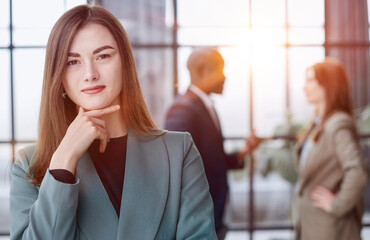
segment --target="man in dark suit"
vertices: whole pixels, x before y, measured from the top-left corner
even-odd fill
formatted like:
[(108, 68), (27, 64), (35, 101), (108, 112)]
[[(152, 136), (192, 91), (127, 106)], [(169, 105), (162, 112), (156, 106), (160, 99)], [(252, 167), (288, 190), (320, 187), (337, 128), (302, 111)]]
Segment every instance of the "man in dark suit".
[(210, 93), (222, 94), (225, 77), (223, 72), (224, 66), (224, 61), (218, 50), (211, 48), (197, 48), (191, 54), (187, 63), (187, 67), (190, 73), (191, 81), (191, 85), (185, 94), (177, 98), (167, 114), (165, 128), (169, 130), (182, 131), (186, 131), (191, 134), (202, 158), (214, 205), (215, 223), (219, 238), (223, 239), (225, 232), (222, 223), (223, 214), (228, 190), (227, 179), (227, 169), (243, 168), (244, 164), (244, 155), (248, 153), (248, 144), (239, 152), (228, 156), (224, 151), (223, 144), (223, 138), (220, 123), (213, 105), (213, 101), (209, 98)]

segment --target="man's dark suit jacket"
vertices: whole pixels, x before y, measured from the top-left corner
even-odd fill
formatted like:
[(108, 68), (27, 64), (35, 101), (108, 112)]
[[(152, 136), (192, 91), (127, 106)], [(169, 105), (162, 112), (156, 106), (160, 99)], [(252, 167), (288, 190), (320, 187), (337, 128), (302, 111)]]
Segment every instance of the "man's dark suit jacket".
[(196, 146), (198, 149), (202, 158), (214, 205), (215, 222), (216, 230), (222, 225), (222, 219), (228, 189), (227, 182), (227, 176), (226, 174), (228, 169), (242, 168), (243, 164), (237, 162), (236, 154), (232, 155), (226, 155), (224, 151), (222, 133), (217, 128), (209, 112), (201, 99), (194, 93), (190, 89), (183, 95), (178, 97), (168, 112), (165, 125), (165, 129), (177, 131), (188, 131), (192, 136)]

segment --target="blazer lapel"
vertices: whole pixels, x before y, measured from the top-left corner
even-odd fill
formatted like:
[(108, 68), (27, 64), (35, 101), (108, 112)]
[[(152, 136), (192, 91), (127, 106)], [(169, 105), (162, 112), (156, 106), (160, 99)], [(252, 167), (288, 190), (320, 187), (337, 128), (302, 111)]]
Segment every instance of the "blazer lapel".
[(214, 132), (217, 132), (222, 135), (221, 126), (221, 124), (217, 113), (214, 109), (216, 116), (217, 120), (219, 124), (219, 126), (216, 126), (216, 124), (209, 111), (200, 97), (194, 93), (190, 90), (188, 90), (187, 93), (194, 104), (194, 106), (198, 108), (198, 110), (203, 114), (201, 115), (205, 115), (207, 119), (206, 121), (211, 123), (214, 129), (213, 133)]
[(300, 191), (298, 192), (302, 193), (303, 189), (310, 181), (318, 168), (324, 163), (322, 159), (325, 159), (325, 151), (323, 151), (324, 148), (322, 140), (322, 135), (321, 137), (311, 150), (307, 157), (306, 164), (301, 171), (301, 182)]
[(141, 137), (129, 130), (128, 133), (125, 176), (124, 183), (120, 215), (118, 227), (117, 239), (154, 239), (159, 228), (166, 204), (168, 192), (169, 180), (169, 163), (168, 154), (162, 138), (154, 136), (148, 137)]
[[(307, 176), (307, 172), (311, 172), (310, 168), (311, 169), (313, 158), (314, 153), (317, 149), (315, 146), (312, 148), (307, 156), (307, 157), (305, 165), (306, 166), (300, 167), (300, 157), (303, 146), (304, 141), (300, 141), (297, 145), (295, 152), (296, 161), (297, 165), (297, 169), (299, 170), (300, 177), (299, 186), (298, 188), (301, 195), (303, 188), (307, 183), (309, 179), (309, 176)], [(311, 120), (307, 127), (307, 131), (303, 134), (302, 139), (305, 139), (305, 141), (310, 141), (309, 136), (312, 131), (314, 127), (314, 122), (315, 121)]]
[(78, 162), (77, 167), (77, 175), (80, 179), (79, 202), (78, 209), (77, 222), (80, 227), (82, 232), (87, 236), (87, 239), (114, 239), (116, 238), (118, 223), (118, 217), (106, 191), (93, 164), (88, 152), (86, 152)]

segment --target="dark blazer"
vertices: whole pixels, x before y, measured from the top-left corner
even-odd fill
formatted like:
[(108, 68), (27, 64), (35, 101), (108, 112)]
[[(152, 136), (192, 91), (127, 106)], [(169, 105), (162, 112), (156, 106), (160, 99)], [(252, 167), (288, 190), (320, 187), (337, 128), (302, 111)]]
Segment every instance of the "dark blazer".
[(78, 162), (76, 170), (76, 184), (67, 184), (55, 180), (48, 169), (40, 187), (34, 185), (26, 181), (30, 161), (34, 153), (34, 144), (19, 151), (12, 170), (10, 201), (10, 239), (35, 239), (42, 240), (59, 239), (63, 240), (70, 239), (80, 240), (111, 239), (147, 240), (152, 239), (207, 239), (212, 240), (217, 239), (214, 227), (212, 202), (209, 191), (200, 156), (193, 143), (189, 134), (168, 132), (159, 136), (143, 137), (129, 131), (128, 136), (125, 175), (120, 216), (118, 217), (113, 206), (95, 169), (87, 151)]
[(190, 89), (183, 95), (178, 97), (168, 112), (165, 125), (165, 129), (177, 131), (188, 131), (192, 136), (196, 146), (198, 149), (202, 158), (214, 205), (216, 230), (221, 226), (224, 208), (228, 189), (227, 182), (227, 170), (233, 168), (241, 168), (244, 166), (238, 162), (235, 155), (226, 155), (224, 151), (222, 132), (218, 130), (214, 122), (202, 100), (194, 93)]

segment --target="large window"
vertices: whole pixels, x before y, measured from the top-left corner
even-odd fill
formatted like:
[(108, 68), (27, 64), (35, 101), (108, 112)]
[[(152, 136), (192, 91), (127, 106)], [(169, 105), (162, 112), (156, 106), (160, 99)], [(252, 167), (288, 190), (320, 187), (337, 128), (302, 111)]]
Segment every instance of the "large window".
[[(310, 116), (302, 92), (305, 68), (324, 58), (324, 1), (318, 1), (267, 1), (247, 1), (243, 0), (223, 1), (199, 1), (179, 0), (178, 6), (179, 78), (179, 93), (184, 92), (190, 81), (185, 66), (186, 59), (190, 53), (189, 47), (203, 45), (218, 46), (225, 59), (226, 84), (223, 96), (215, 96), (217, 109), (221, 116), (225, 137), (246, 137), (249, 133), (251, 119), (259, 135), (264, 136), (272, 136), (275, 126), (284, 121), (287, 113), (291, 113), (299, 121), (304, 121)], [(253, 119), (251, 115), (250, 98), (253, 102)], [(252, 91), (249, 86), (252, 81)], [(253, 96), (249, 96), (251, 91)]]
[[(249, 135), (251, 127), (255, 128), (259, 136), (275, 136), (280, 126), (288, 124), (288, 121), (302, 125), (311, 117), (312, 109), (305, 101), (303, 90), (306, 68), (314, 63), (323, 59), (325, 55), (324, 42), (324, 0), (307, 1), (259, 0), (247, 1), (243, 0), (223, 1), (206, 0), (200, 1), (178, 0), (178, 47), (179, 92), (184, 93), (190, 81), (185, 64), (193, 46), (217, 46), (225, 59), (225, 69), (226, 81), (223, 96), (214, 96), (226, 140), (225, 147), (231, 151), (243, 144), (243, 139)], [(289, 227), (289, 211), (293, 186), (274, 171), (266, 174), (266, 164), (273, 165), (263, 151), (255, 160), (253, 220), (255, 228)], [(230, 202), (226, 217), (229, 227), (236, 229), (250, 229), (250, 180), (247, 170), (234, 172), (229, 175), (230, 189)], [(264, 148), (271, 148), (281, 145), (278, 140), (270, 143)]]

